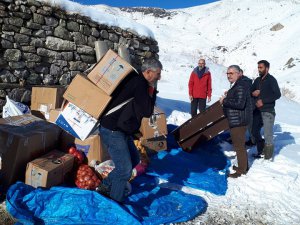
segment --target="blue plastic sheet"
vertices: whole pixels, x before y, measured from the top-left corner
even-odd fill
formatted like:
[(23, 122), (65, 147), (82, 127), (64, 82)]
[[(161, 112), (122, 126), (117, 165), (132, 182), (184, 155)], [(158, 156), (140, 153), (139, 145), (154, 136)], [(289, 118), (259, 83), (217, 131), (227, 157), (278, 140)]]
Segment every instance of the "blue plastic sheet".
[(49, 225), (76, 225), (82, 224), (87, 225), (104, 224), (121, 225), (128, 224), (132, 225), (141, 224), (161, 224), (173, 222), (181, 222), (189, 220), (202, 213), (206, 209), (207, 204), (201, 197), (188, 194), (181, 192), (158, 187), (153, 177), (148, 177), (143, 176), (133, 183), (135, 192), (130, 196), (123, 206), (95, 192), (76, 188), (54, 187), (48, 190), (44, 190), (40, 188), (35, 189), (21, 182), (19, 182), (11, 186), (7, 193), (7, 198), (6, 202), (7, 208), (11, 215), (19, 220), (20, 224), (27, 225), (36, 225), (40, 224)]

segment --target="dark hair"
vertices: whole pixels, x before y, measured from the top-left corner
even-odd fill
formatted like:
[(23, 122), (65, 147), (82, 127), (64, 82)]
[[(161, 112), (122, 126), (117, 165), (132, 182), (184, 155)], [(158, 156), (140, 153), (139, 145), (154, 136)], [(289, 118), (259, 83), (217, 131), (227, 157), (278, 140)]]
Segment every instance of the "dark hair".
[(260, 62), (259, 60), (257, 64), (265, 64), (263, 65), (267, 68), (270, 68), (270, 63), (266, 60), (260, 60)]
[(240, 72), (243, 73), (243, 71), (240, 67)]
[(145, 70), (150, 69), (155, 70), (159, 68), (162, 69), (163, 67), (161, 63), (158, 59), (153, 58), (151, 59), (144, 59), (146, 60), (142, 63), (141, 70), (142, 72), (147, 71)]

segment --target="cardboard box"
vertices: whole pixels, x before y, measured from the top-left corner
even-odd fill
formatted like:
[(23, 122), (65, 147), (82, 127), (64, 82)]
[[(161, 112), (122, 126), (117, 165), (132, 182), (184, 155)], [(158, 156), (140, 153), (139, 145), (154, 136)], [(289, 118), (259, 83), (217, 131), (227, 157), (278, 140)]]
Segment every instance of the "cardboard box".
[(167, 150), (167, 141), (165, 137), (164, 136), (160, 136), (160, 137), (151, 138), (151, 139), (140, 138), (141, 144), (143, 146), (150, 150), (154, 151), (158, 151)]
[(132, 66), (113, 51), (109, 50), (105, 55), (96, 65), (88, 75), (88, 78), (101, 89), (106, 93), (109, 95), (111, 95), (121, 81), (131, 72), (135, 70)]
[(166, 116), (164, 112), (159, 109), (160, 108), (155, 107), (154, 110), (153, 115), (149, 118), (143, 118), (142, 121), (140, 129), (140, 131), (145, 139), (153, 138), (155, 137), (164, 136), (168, 134), (167, 127)]
[(48, 122), (55, 123), (55, 122), (59, 115), (62, 111), (62, 109), (60, 108), (56, 109), (52, 109), (50, 110), (48, 118), (46, 118)]
[(2, 160), (0, 174), (0, 180), (1, 184), (7, 187), (18, 180), (24, 181), (25, 176), (26, 164), (32, 160), (48, 152), (48, 151), (57, 147), (58, 141), (61, 131), (57, 126), (34, 116), (26, 114), (26, 115), (4, 118), (0, 119), (0, 154)]
[(95, 118), (98, 119), (101, 115), (110, 101), (111, 97), (107, 95), (107, 94), (86, 78), (84, 76), (78, 75), (72, 80), (72, 81), (63, 96), (65, 99), (72, 103), (86, 112)]
[(75, 137), (84, 140), (93, 132), (93, 130), (97, 128), (98, 122), (95, 118), (90, 115), (69, 101), (63, 110), (60, 114), (55, 122), (57, 125)]
[(66, 88), (62, 87), (33, 87), (32, 89), (31, 102), (31, 107), (32, 113), (39, 117), (44, 119), (43, 116), (44, 115), (50, 112), (51, 109), (59, 108), (61, 105), (63, 101), (63, 94)]
[(53, 150), (47, 154), (30, 162), (27, 164), (26, 173), (25, 183), (32, 186), (36, 188), (39, 187), (44, 187), (49, 188), (63, 183), (65, 175), (72, 170), (74, 161), (74, 156), (57, 150)]
[(79, 139), (72, 136), (66, 132), (62, 132), (61, 136), (60, 137), (60, 149), (63, 151), (67, 152), (68, 150), (71, 146), (76, 146), (77, 150), (84, 152), (87, 157), (88, 161), (88, 163), (94, 160), (101, 162), (103, 162), (110, 159), (110, 156), (108, 152), (104, 147), (102, 143), (101, 138), (99, 134), (93, 134), (83, 141)]

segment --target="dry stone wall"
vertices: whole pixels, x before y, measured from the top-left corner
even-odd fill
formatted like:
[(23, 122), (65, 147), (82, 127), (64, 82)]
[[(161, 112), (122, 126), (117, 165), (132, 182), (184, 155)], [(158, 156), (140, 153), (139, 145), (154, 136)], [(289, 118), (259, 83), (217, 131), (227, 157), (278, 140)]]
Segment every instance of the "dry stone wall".
[(77, 73), (82, 73), (93, 64), (96, 63), (95, 42), (99, 40), (106, 42), (109, 48), (117, 51), (118, 47), (122, 45), (128, 47), (132, 64), (135, 68), (139, 69), (143, 58), (158, 58), (158, 43), (154, 40), (143, 36), (139, 36), (135, 31), (129, 30), (124, 30), (118, 27), (111, 27), (104, 24), (100, 24), (83, 15), (69, 13), (56, 6), (51, 6), (39, 1), (31, 0), (0, 0), (0, 113), (5, 102), (5, 96), (7, 95), (14, 100), (30, 105), (31, 87), (37, 85), (67, 85)]

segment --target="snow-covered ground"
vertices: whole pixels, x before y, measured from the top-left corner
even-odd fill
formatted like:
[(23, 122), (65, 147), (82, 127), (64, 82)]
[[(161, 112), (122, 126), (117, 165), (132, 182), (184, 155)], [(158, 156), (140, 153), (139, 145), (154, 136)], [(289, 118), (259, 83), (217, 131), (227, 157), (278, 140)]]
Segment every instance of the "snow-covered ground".
[[(239, 64), (244, 70), (244, 74), (253, 78), (257, 76), (257, 60), (266, 59), (271, 63), (270, 73), (276, 77), (284, 96), (276, 102), (276, 119), (274, 128), (275, 150), (274, 161), (254, 160), (249, 156), (256, 151), (254, 147), (248, 149), (250, 168), (248, 174), (236, 179), (228, 179), (228, 189), (225, 196), (216, 196), (210, 193), (184, 187), (183, 190), (191, 193), (198, 194), (206, 199), (208, 206), (206, 213), (185, 224), (274, 224), (278, 225), (295, 224), (300, 224), (300, 113), (300, 81), (299, 77), (300, 69), (300, 0), (223, 0), (210, 4), (169, 12), (176, 12), (172, 17), (158, 18), (140, 13), (128, 13), (102, 5), (89, 7), (79, 7), (81, 13), (85, 13), (96, 20), (136, 30), (142, 35), (153, 37), (158, 41), (160, 50), (159, 55), (164, 67), (162, 79), (159, 83), (159, 92), (158, 105), (167, 113), (168, 123), (180, 125), (190, 117), (187, 85), (190, 73), (200, 57), (205, 57), (212, 73), (213, 79), (213, 91), (212, 102), (216, 102), (229, 85), (225, 75), (226, 67), (232, 64)], [(220, 143), (224, 152), (235, 164), (235, 154), (230, 143)], [(74, 7), (70, 1), (61, 1), (66, 9), (74, 11), (79, 8)], [(270, 31), (272, 27), (279, 23), (284, 26), (280, 31)], [(151, 31), (138, 25), (130, 19), (148, 27)], [(106, 13), (114, 17), (100, 17)], [(92, 10), (99, 10), (104, 13), (100, 14)], [(122, 20), (120, 16), (124, 16), (129, 20)]]

